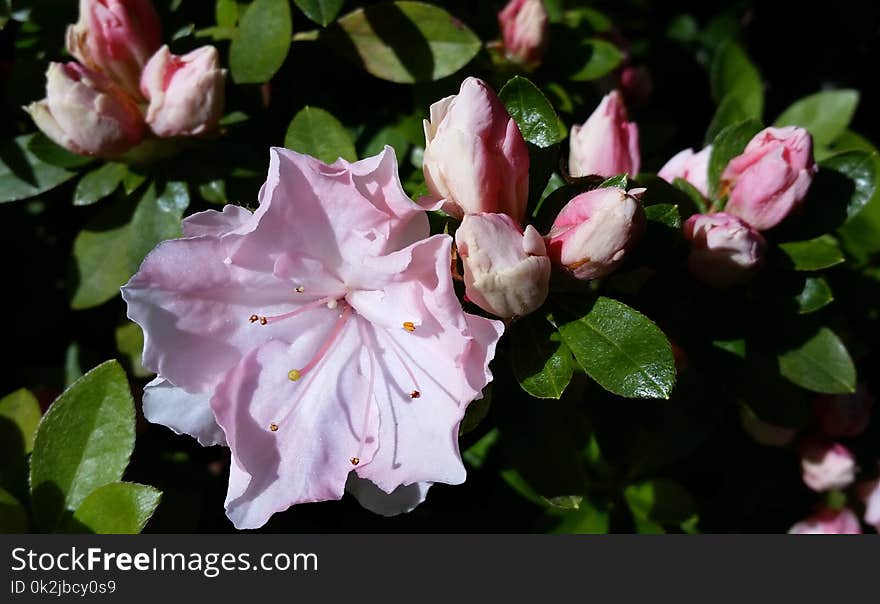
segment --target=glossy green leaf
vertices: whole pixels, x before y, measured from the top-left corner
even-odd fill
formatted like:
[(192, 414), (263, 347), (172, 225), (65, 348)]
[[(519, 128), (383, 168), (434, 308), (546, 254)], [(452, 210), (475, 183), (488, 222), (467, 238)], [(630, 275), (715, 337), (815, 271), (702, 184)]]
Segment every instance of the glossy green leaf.
[(540, 148), (547, 148), (561, 141), (563, 137), (558, 129), (558, 117), (552, 105), (540, 90), (526, 78), (519, 76), (515, 76), (506, 83), (499, 93), (499, 97), (507, 110), (516, 122), (525, 140)]
[(537, 398), (559, 399), (572, 378), (574, 361), (568, 348), (562, 341), (559, 334), (546, 318), (539, 313), (535, 313), (517, 322), (510, 327), (511, 349), (511, 361), (514, 374), (523, 390)]
[(45, 530), (55, 529), (68, 517), (92, 491), (106, 484), (120, 480), (127, 465), (134, 446), (135, 410), (128, 383), (124, 372), (116, 361), (107, 361), (86, 374), (65, 391), (50, 407), (39, 426), (31, 459), (30, 480), (34, 516), (38, 525)]
[(803, 290), (797, 295), (796, 300), (799, 314), (809, 314), (817, 311), (831, 303), (834, 299), (832, 291), (826, 280), (821, 277), (809, 277), (805, 280)]
[(36, 429), (42, 414), (38, 401), (31, 392), (23, 388), (11, 393), (0, 399), (0, 465), (4, 465), (32, 451)]
[(586, 61), (569, 78), (574, 81), (588, 81), (600, 78), (610, 73), (620, 65), (624, 57), (622, 53), (616, 45), (606, 40), (595, 38), (583, 42), (581, 46), (582, 51), (577, 60)]
[(421, 2), (399, 1), (367, 6), (344, 15), (327, 32), (328, 40), (344, 54), (361, 64), (366, 71), (379, 78), (400, 83), (436, 80), (451, 75), (469, 63), (481, 48), (480, 40), (465, 24), (438, 6)]
[(629, 183), (629, 179), (627, 174), (620, 174), (606, 179), (600, 185), (599, 183), (599, 188), (619, 188), (625, 190), (627, 189)]
[(122, 182), (128, 170), (126, 164), (108, 162), (84, 175), (77, 184), (74, 194), (74, 205), (90, 205), (112, 194)]
[(824, 159), (820, 164), (820, 170), (833, 172), (848, 181), (847, 185), (846, 214), (848, 219), (858, 215), (872, 199), (877, 192), (877, 181), (880, 176), (877, 171), (878, 154), (859, 150), (853, 150), (838, 153)]
[(676, 375), (671, 346), (662, 331), (645, 316), (624, 304), (609, 298), (599, 297), (585, 314), (560, 324), (559, 329), (563, 339), (582, 368), (598, 383), (607, 390), (620, 396), (634, 398), (668, 398), (675, 383)]
[(254, 0), (241, 17), (238, 29), (230, 45), (229, 63), (232, 76), (236, 83), (262, 83), (268, 81), (280, 68), (286, 59), (292, 39), (292, 24), (289, 0)]
[(817, 238), (805, 241), (801, 241), (781, 243), (779, 247), (794, 270), (803, 271), (815, 271), (827, 268), (844, 262), (845, 258), (836, 240), (830, 235), (824, 235)]
[(357, 157), (354, 142), (346, 129), (336, 118), (326, 111), (320, 108), (307, 106), (300, 110), (289, 124), (285, 138), (285, 147), (295, 151), (313, 156), (326, 163), (332, 163), (341, 157), (349, 161), (355, 161)]
[(0, 488), (0, 534), (19, 534), (26, 533), (28, 529), (28, 523), (27, 512), (20, 502), (11, 494), (2, 488)]
[(823, 147), (830, 144), (845, 131), (852, 119), (858, 105), (860, 95), (858, 91), (845, 89), (824, 91), (803, 98), (797, 101), (785, 110), (773, 124), (778, 127), (785, 126), (797, 126), (805, 128), (811, 133), (816, 147)]
[(73, 169), (87, 165), (96, 161), (95, 158), (76, 154), (62, 147), (47, 137), (42, 132), (38, 131), (29, 137), (27, 144), (27, 148), (41, 161), (48, 164), (62, 168)]
[(733, 94), (729, 94), (722, 99), (717, 108), (707, 129), (704, 142), (706, 145), (711, 144), (721, 131), (728, 127), (741, 122), (753, 119), (752, 115), (737, 96)]
[(325, 27), (331, 23), (336, 17), (346, 0), (294, 0), (294, 2), (306, 16), (314, 22)]
[(734, 98), (750, 118), (761, 119), (763, 111), (763, 86), (759, 73), (740, 45), (734, 41), (729, 41), (721, 46), (716, 52), (711, 65), (710, 78), (712, 95), (717, 104), (727, 97)]
[(0, 142), (0, 203), (20, 200), (30, 198), (52, 189), (74, 177), (76, 172), (41, 161), (27, 146), (35, 135), (31, 134)]
[(119, 294), (119, 290), (137, 270), (146, 254), (160, 241), (177, 237), (180, 233), (180, 219), (190, 200), (186, 183), (181, 182), (151, 183), (132, 212), (130, 199), (120, 199), (104, 208), (78, 235), (74, 243), (74, 257), (78, 274), (78, 280), (71, 305), (75, 309), (89, 308), (103, 303)]
[(610, 515), (608, 510), (595, 504), (585, 496), (579, 503), (578, 509), (561, 515), (561, 521), (551, 531), (556, 534), (605, 534), (609, 532), (610, 524)]
[(117, 349), (123, 357), (128, 370), (134, 377), (148, 377), (154, 374), (143, 367), (142, 362), (144, 339), (143, 333), (140, 326), (134, 323), (127, 323), (115, 329), (115, 337)]
[(810, 337), (796, 346), (779, 354), (778, 359), (780, 373), (794, 384), (814, 392), (838, 394), (855, 392), (856, 370), (847, 349), (835, 333), (828, 328), (822, 327)]
[(677, 205), (673, 204), (655, 204), (644, 208), (646, 217), (649, 222), (654, 222), (673, 229), (680, 229), (682, 224), (681, 216)]
[(679, 527), (684, 522), (693, 516), (697, 510), (695, 501), (688, 491), (679, 483), (665, 478), (658, 478), (627, 486), (624, 492), (624, 496), (635, 519), (657, 524), (661, 527)]
[(134, 483), (122, 482), (113, 482), (99, 487), (87, 496), (73, 514), (72, 528), (78, 532), (86, 531), (97, 534), (139, 534), (143, 529), (155, 511), (161, 498), (161, 492), (152, 487)]
[(749, 141), (761, 128), (760, 122), (753, 120), (748, 120), (727, 127), (721, 131), (712, 143), (712, 148), (708, 168), (709, 189), (712, 196), (717, 195), (721, 176), (729, 161), (742, 153)]

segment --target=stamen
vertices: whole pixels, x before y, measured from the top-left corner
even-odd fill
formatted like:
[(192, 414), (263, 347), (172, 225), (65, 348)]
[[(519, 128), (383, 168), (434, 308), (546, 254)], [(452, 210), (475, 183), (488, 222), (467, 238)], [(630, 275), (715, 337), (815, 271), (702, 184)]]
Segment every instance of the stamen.
[(353, 457), (349, 460), (352, 464), (352, 465), (356, 466), (360, 463), (360, 459), (357, 457)]
[(410, 392), (410, 395), (411, 399), (415, 399), (420, 398), (421, 394), (418, 390), (414, 390)]
[(338, 300), (334, 299), (327, 302), (327, 308), (332, 310), (333, 309), (337, 308), (338, 304)]
[(414, 323), (410, 321), (405, 321), (402, 325), (405, 330), (409, 332), (414, 332), (416, 328), (416, 327)]
[(273, 432), (277, 432), (279, 428), (277, 424), (275, 423), (270, 423), (269, 428), (270, 431)]
[(306, 289), (302, 286), (297, 286), (294, 290), (298, 293), (303, 293), (305, 290)]
[(370, 369), (367, 393), (366, 399), (364, 405), (364, 414), (360, 439), (360, 443), (357, 454), (352, 460), (354, 465), (358, 464), (353, 460), (358, 460), (362, 456), (367, 439), (367, 432), (369, 421), (371, 407), (373, 400), (375, 369), (375, 363), (373, 355), (368, 347), (367, 352), (369, 359)]
[(295, 369), (293, 369), (288, 372), (288, 377), (290, 381), (297, 381), (302, 377), (301, 372)]
[(413, 399), (420, 398), (421, 394), (421, 388), (417, 379), (414, 373), (406, 362), (398, 349), (399, 345), (393, 337), (388, 334), (384, 334), (391, 344), (390, 348), (392, 353), (396, 356), (397, 360), (407, 373), (414, 387), (410, 392), (410, 398)]
[(337, 295), (331, 295), (309, 303), (289, 312), (274, 316), (267, 317), (254, 314), (250, 316), (249, 321), (252, 323), (259, 321), (261, 325), (265, 325), (278, 322), (298, 315), (304, 312), (326, 305), (331, 308), (330, 303), (336, 304), (339, 298)]
[[(303, 367), (299, 369), (294, 369), (288, 372), (288, 378), (292, 381), (296, 381), (313, 369), (319, 363), (338, 337), (344, 326), (352, 311), (351, 306), (346, 305), (344, 309), (327, 339), (312, 359)], [(326, 303), (326, 299), (322, 302)]]

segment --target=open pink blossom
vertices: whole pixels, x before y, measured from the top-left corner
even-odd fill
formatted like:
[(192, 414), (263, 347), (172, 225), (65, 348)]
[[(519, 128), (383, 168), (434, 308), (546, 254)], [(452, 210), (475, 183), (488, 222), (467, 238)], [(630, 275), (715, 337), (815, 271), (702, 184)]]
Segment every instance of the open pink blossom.
[(861, 534), (862, 532), (858, 518), (853, 511), (848, 508), (837, 510), (821, 505), (817, 511), (794, 525), (789, 529), (788, 534)]
[(123, 291), (130, 318), (142, 326), (145, 334), (144, 365), (160, 375), (145, 391), (145, 415), (178, 431), (192, 434), (205, 443), (225, 442), (233, 452), (226, 511), (237, 528), (261, 527), (272, 514), (299, 503), (339, 499), (347, 488), (369, 509), (385, 515), (409, 510), (420, 502), (433, 482), (460, 484), (466, 476), (457, 445), (458, 427), (466, 407), (492, 378), (488, 368), (503, 324), (465, 313), (454, 293), (450, 267), (451, 238), (445, 235), (429, 236), (427, 216), (402, 192), (393, 151), (387, 147), (380, 155), (351, 164), (341, 159), (332, 165), (283, 149), (272, 149), (268, 179), (260, 194), (260, 206), (254, 214), (235, 207), (195, 215), (184, 222), (184, 239), (163, 242), (152, 251)]

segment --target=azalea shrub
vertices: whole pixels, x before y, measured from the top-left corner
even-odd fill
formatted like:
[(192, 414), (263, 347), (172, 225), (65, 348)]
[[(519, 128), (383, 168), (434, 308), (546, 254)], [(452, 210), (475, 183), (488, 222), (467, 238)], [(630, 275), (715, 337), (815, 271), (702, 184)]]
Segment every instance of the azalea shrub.
[[(449, 2), (326, 0), (6, 0), (0, 3), (0, 74), (3, 108), (0, 179), (6, 265), (6, 358), (0, 409), (0, 531), (124, 533), (259, 530), (278, 532), (734, 532), (861, 533), (880, 529), (880, 423), (872, 414), (877, 383), (880, 206), (875, 82), (866, 66), (877, 46), (878, 9), (869, 3), (844, 0), (838, 32), (822, 15), (791, 15), (764, 2), (662, 3), (543, 0)], [(781, 22), (800, 34), (780, 48)]]

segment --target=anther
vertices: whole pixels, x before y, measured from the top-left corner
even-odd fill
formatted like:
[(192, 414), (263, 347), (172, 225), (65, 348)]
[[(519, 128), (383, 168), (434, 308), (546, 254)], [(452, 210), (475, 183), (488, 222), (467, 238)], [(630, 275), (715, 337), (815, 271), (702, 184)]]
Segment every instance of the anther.
[(333, 299), (327, 302), (327, 308), (332, 310), (333, 309), (337, 308), (338, 304), (338, 300)]
[(407, 322), (403, 322), (402, 326), (405, 330), (409, 332), (414, 332), (416, 328), (416, 327), (414, 323), (410, 321), (405, 321)]
[(269, 430), (272, 432), (277, 432), (279, 427), (278, 426), (276, 423), (271, 423), (269, 426)]
[(421, 394), (418, 390), (414, 390), (410, 392), (410, 396), (412, 399), (416, 399), (420, 398)]
[(360, 460), (358, 457), (353, 457), (349, 460), (352, 464), (352, 465), (356, 466), (359, 464)]
[(295, 288), (295, 291), (298, 293), (302, 293), (306, 290), (305, 289), (303, 286), (299, 286)]
[(290, 381), (298, 381), (302, 376), (301, 372), (297, 369), (293, 369), (289, 371), (287, 375)]
[(264, 316), (259, 317), (259, 319), (260, 325), (266, 325), (267, 323), (268, 322), (266, 317)]
[(249, 317), (249, 321), (252, 323), (253, 323), (259, 320), (259, 316), (255, 314), (253, 314)]

